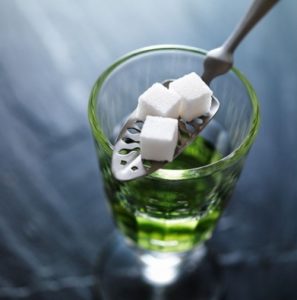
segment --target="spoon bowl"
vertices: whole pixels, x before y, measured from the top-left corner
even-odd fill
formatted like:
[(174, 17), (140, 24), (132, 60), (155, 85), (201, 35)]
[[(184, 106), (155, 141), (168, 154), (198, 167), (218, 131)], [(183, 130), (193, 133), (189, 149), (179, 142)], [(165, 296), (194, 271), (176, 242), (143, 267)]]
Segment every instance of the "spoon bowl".
[[(113, 150), (112, 163), (112, 171), (114, 175), (118, 180), (125, 181), (148, 175), (153, 172), (161, 168), (163, 168), (167, 161), (162, 161), (144, 160), (141, 158), (140, 147), (140, 135), (143, 123), (144, 122), (136, 118), (136, 109), (128, 118), (125, 124), (122, 128), (118, 136)], [(174, 155), (174, 159), (178, 157), (188, 145), (190, 145), (194, 140), (210, 121), (214, 116), (218, 110), (220, 105), (218, 99), (213, 96), (212, 97), (210, 112), (204, 115), (196, 118), (189, 122), (187, 122), (180, 118), (178, 120), (178, 140)], [(162, 83), (167, 87), (172, 80), (168, 80)]]

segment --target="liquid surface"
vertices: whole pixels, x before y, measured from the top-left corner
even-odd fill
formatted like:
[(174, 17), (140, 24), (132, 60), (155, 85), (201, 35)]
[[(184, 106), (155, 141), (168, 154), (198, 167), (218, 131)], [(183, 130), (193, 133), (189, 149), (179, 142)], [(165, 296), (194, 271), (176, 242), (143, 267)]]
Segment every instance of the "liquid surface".
[(185, 148), (185, 149), (176, 159), (169, 163), (165, 165), (164, 169), (178, 170), (195, 168), (210, 164), (222, 158), (224, 156), (220, 152), (215, 149), (214, 145), (203, 137), (199, 136), (195, 140), (190, 147)]

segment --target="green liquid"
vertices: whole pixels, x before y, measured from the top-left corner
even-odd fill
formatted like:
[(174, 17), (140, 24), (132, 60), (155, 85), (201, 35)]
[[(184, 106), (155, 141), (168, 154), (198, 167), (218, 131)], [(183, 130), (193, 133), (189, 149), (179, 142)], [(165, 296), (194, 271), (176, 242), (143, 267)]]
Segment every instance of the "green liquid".
[[(186, 251), (192, 248), (197, 244), (209, 238), (221, 213), (223, 200), (230, 191), (230, 187), (234, 182), (225, 178), (220, 171), (207, 176), (184, 180), (175, 180), (157, 179), (150, 176), (127, 182), (120, 182), (114, 179), (110, 170), (110, 161), (102, 156), (100, 160), (103, 173), (106, 191), (117, 226), (129, 240), (141, 248), (153, 251), (168, 252), (177, 252)], [(222, 158), (222, 154), (216, 150), (214, 146), (200, 135), (192, 145), (185, 150), (177, 159), (166, 165), (166, 169), (188, 169), (210, 164)]]

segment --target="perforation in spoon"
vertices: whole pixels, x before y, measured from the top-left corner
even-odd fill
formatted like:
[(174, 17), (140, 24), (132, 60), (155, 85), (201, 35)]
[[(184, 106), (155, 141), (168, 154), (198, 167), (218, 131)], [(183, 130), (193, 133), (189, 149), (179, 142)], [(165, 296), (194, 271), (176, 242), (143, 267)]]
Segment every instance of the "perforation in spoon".
[(135, 126), (141, 130), (143, 126), (144, 122), (142, 121), (138, 120), (135, 122)]
[(129, 144), (134, 143), (139, 143), (139, 141), (131, 138), (129, 137), (123, 137), (123, 139), (122, 139), (125, 143)]
[(134, 147), (136, 148), (130, 148), (132, 149), (127, 148), (123, 148), (118, 151), (118, 153), (122, 155), (126, 155), (133, 151), (138, 152), (140, 151), (140, 148), (138, 147)]
[(127, 161), (125, 160), (121, 160), (120, 163), (122, 165), (126, 165), (127, 163)]
[(128, 154), (130, 151), (131, 150), (125, 149), (120, 149), (118, 152), (119, 154), (124, 155)]
[(134, 133), (132, 133), (128, 131), (126, 131), (124, 135), (122, 140), (124, 140), (124, 138), (129, 138), (129, 139), (134, 141), (135, 142), (139, 142), (140, 140), (140, 132)]
[(197, 125), (202, 125), (204, 121), (201, 117), (194, 119), (194, 123)]
[(136, 134), (141, 132), (141, 129), (133, 127), (129, 127), (128, 129), (127, 127), (127, 131), (133, 134)]

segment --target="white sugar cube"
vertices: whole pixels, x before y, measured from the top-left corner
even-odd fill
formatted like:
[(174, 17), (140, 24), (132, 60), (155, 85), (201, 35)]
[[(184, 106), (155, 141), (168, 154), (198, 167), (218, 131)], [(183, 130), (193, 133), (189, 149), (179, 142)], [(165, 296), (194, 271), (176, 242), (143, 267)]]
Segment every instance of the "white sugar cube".
[(138, 102), (137, 113), (137, 117), (141, 120), (145, 120), (147, 115), (158, 116), (173, 118), (178, 118), (180, 109), (181, 100), (181, 96), (174, 92), (175, 91), (170, 91), (160, 83), (155, 83), (139, 97)]
[(205, 114), (209, 112), (211, 105), (211, 101), (212, 91), (196, 73), (192, 72), (170, 83), (169, 90), (178, 93), (182, 98), (180, 109), (180, 117), (186, 121), (190, 121), (195, 118)]
[(152, 160), (157, 161), (172, 161), (174, 156), (175, 149), (177, 144), (178, 136), (178, 123), (177, 119), (168, 118), (151, 116), (147, 116), (142, 128), (140, 136), (140, 143), (141, 155), (142, 159)]

